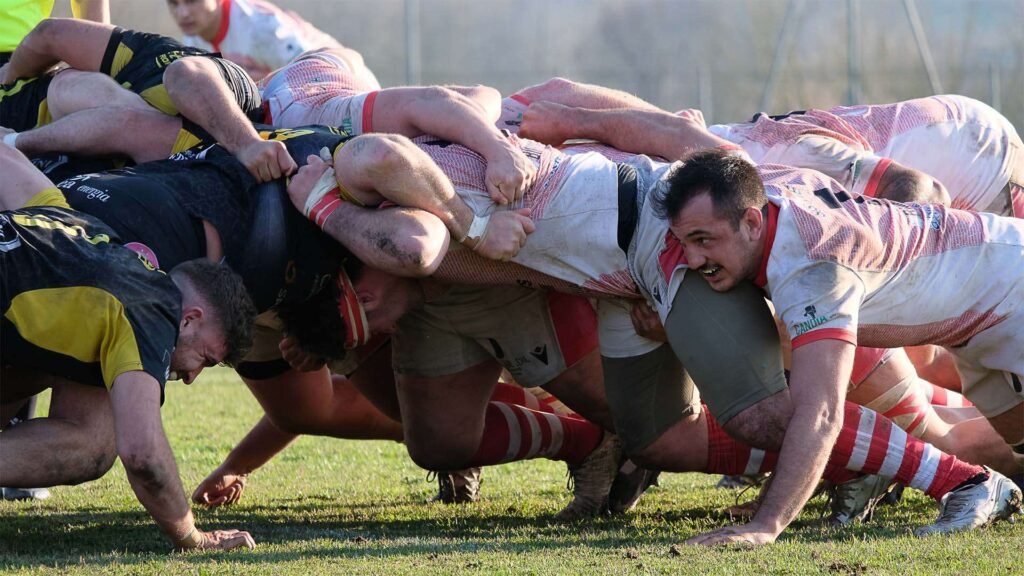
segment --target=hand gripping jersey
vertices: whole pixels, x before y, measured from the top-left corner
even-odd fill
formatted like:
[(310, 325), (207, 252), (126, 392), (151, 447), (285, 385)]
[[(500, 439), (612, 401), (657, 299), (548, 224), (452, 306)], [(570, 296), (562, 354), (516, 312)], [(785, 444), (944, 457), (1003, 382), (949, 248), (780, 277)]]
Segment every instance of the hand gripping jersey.
[[(658, 302), (659, 311), (666, 316), (686, 268), (677, 243), (670, 242), (667, 221), (656, 217), (649, 198), (670, 166), (638, 155), (628, 164), (617, 164), (594, 152), (570, 156), (532, 141), (512, 138), (539, 169), (534, 183), (521, 202), (509, 208), (527, 207), (537, 228), (510, 263), (487, 260), (458, 245), (451, 247), (435, 276), (450, 283), (515, 284), (612, 299), (598, 306), (602, 354), (618, 357), (642, 354), (659, 345), (636, 335), (629, 318), (628, 304), (613, 301), (624, 298), (635, 299), (644, 296)], [(486, 165), (482, 157), (461, 146), (428, 136), (414, 140), (452, 181), (458, 194), (479, 216), (505, 209), (492, 203), (483, 181)]]
[[(220, 235), (226, 262), (241, 275), (258, 310), (265, 311), (286, 297), (304, 298), (320, 289), (349, 255), (292, 207), (283, 180), (258, 185), (242, 164), (219, 146), (203, 143), (168, 160), (147, 163), (130, 168), (78, 176), (59, 183), (74, 208), (100, 216), (126, 240), (146, 251), (165, 270), (182, 261), (207, 255), (202, 221), (209, 221)], [(322, 126), (299, 130), (259, 127), (261, 137), (282, 141), (300, 166), (310, 154), (316, 155), (324, 146), (333, 151), (348, 139), (348, 135)]]
[(853, 106), (793, 113), (778, 118), (760, 114), (750, 123), (710, 126), (709, 131), (744, 147), (757, 163), (782, 164), (816, 169), (837, 180), (851, 193), (872, 195), (890, 159), (929, 174), (944, 184), (951, 195), (953, 207), (1020, 217), (1024, 212), (1024, 145), (1011, 124), (1000, 114), (981, 102), (960, 96), (948, 95), (912, 100), (893, 104)]
[(216, 36), (210, 44), (199, 36), (184, 36), (183, 41), (186, 45), (197, 47), (208, 51), (221, 53), (223, 57), (240, 65), (255, 79), (260, 79), (272, 71), (283, 66), (304, 52), (312, 49), (342, 47), (334, 38), (316, 28), (293, 12), (285, 10), (262, 0), (221, 0), (221, 24)]
[[(141, 256), (123, 246), (116, 232), (94, 217), (70, 210), (58, 191), (51, 189), (32, 199), (36, 206), (0, 213), (0, 308), (0, 359), (1, 363), (42, 371), (85, 384), (110, 387), (119, 374), (130, 371), (144, 371), (159, 382), (162, 389), (168, 375), (170, 358), (176, 344), (182, 297), (171, 279)], [(48, 194), (44, 205), (36, 200)]]
[[(838, 183), (814, 171), (763, 164), (759, 169), (769, 196), (767, 245), (757, 283), (766, 288), (797, 347), (822, 339), (839, 339), (858, 345), (886, 348), (935, 343), (951, 350), (965, 370), (964, 391), (970, 399), (972, 385), (994, 373), (1006, 374), (1005, 389), (1021, 395), (1020, 376), (1024, 371), (1024, 332), (1019, 328), (1024, 300), (1024, 221), (994, 215), (949, 209), (939, 205), (902, 204), (862, 197), (851, 198)], [(983, 412), (992, 413), (1013, 407), (1004, 398), (1002, 405), (979, 405)]]
[(265, 122), (276, 126), (291, 127), (310, 125), (338, 126), (353, 136), (372, 131), (373, 104), (380, 85), (372, 75), (357, 74), (340, 54), (328, 50), (307, 53), (263, 79), (259, 85), (264, 102)]

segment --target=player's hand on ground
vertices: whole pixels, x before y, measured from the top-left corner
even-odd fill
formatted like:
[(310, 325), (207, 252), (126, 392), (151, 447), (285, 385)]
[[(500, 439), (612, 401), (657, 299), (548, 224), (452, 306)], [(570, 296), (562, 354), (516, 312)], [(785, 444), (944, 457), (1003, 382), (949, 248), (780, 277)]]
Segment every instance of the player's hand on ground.
[(551, 102), (540, 101), (532, 103), (523, 114), (520, 127), (519, 136), (553, 146), (560, 146), (567, 140), (577, 137), (566, 121), (567, 114), (572, 108)]
[(283, 143), (276, 141), (268, 141), (260, 139), (252, 142), (244, 147), (236, 154), (236, 158), (240, 161), (259, 182), (267, 182), (292, 173), (296, 168), (296, 164), (289, 154), (287, 149)]
[(324, 366), (326, 362), (323, 358), (306, 351), (299, 346), (298, 341), (291, 337), (286, 336), (279, 344), (279, 348), (282, 354), (283, 359), (295, 370), (301, 372), (309, 372), (318, 370)]
[(728, 526), (688, 539), (685, 544), (707, 545), (706, 546), (734, 544), (752, 546), (758, 546), (773, 543), (778, 536), (775, 532), (762, 528), (753, 522), (743, 525)]
[(527, 236), (535, 230), (534, 224), (530, 217), (530, 210), (525, 208), (517, 210), (499, 210), (491, 215), (486, 229), (482, 237), (470, 248), (480, 255), (490, 259), (508, 261), (515, 256), (526, 242)]
[(500, 205), (504, 205), (521, 199), (532, 184), (536, 174), (536, 167), (530, 159), (526, 157), (520, 149), (508, 143), (500, 153), (487, 158), (485, 181), (491, 199)]
[(196, 503), (211, 507), (236, 504), (240, 500), (245, 488), (247, 476), (226, 468), (222, 465), (215, 470), (202, 481), (192, 494), (192, 500)]
[(637, 301), (633, 303), (630, 313), (631, 320), (637, 333), (639, 335), (651, 340), (659, 342), (667, 342), (667, 334), (658, 314), (650, 307), (646, 301)]
[(255, 549), (255, 542), (252, 536), (248, 532), (235, 529), (229, 529), (227, 530), (217, 530), (203, 533), (203, 542), (196, 548), (201, 549), (210, 549), (227, 550), (244, 547), (250, 550)]

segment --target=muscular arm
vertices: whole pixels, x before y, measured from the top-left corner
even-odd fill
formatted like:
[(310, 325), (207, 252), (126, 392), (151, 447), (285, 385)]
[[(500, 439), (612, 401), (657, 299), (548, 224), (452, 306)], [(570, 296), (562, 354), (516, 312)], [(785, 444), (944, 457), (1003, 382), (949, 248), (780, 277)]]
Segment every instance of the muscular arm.
[(0, 210), (13, 210), (21, 208), (34, 196), (41, 191), (54, 186), (23, 154), (7, 145), (0, 144), (0, 173), (4, 174), (0, 181)]
[(771, 485), (759, 510), (750, 525), (742, 527), (750, 531), (770, 534), (772, 540), (795, 518), (810, 497), (823, 471), (842, 424), (845, 395), (853, 364), (854, 346), (844, 341), (827, 339), (809, 343), (794, 350), (790, 386), (790, 393), (793, 404), (793, 415), (788, 425)]
[(230, 530), (207, 533), (198, 530), (179, 477), (174, 457), (163, 428), (160, 413), (160, 386), (153, 377), (141, 371), (130, 371), (117, 376), (110, 390), (110, 397), (114, 420), (116, 446), (130, 483), (138, 499), (158, 525), (179, 548), (218, 548), (227, 549), (243, 546), (252, 548), (256, 545), (249, 533)]
[(373, 113), (373, 128), (375, 132), (394, 133), (410, 137), (428, 134), (461, 144), (482, 155), (487, 161), (487, 186), (493, 200), (503, 204), (522, 196), (530, 184), (535, 173), (535, 167), (495, 126), (500, 105), (500, 97), (497, 91), (481, 87), (472, 91), (473, 99), (453, 89), (435, 86), (393, 88), (382, 90), (377, 95)]
[(941, 183), (927, 174), (918, 170), (904, 166), (893, 161), (888, 167), (880, 179), (877, 190), (876, 197), (899, 202), (926, 203), (936, 203), (948, 206), (951, 202), (949, 193)]
[(548, 144), (559, 145), (570, 139), (579, 138), (595, 140), (627, 152), (659, 156), (671, 160), (676, 160), (693, 151), (729, 144), (728, 142), (708, 132), (703, 124), (695, 117), (682, 117), (658, 110), (625, 108), (601, 110), (571, 107), (549, 102), (534, 102), (523, 116), (521, 134), (525, 137), (536, 139)]
[(436, 270), (448, 248), (449, 235), (438, 218), (421, 210), (395, 207), (382, 210), (366, 209), (347, 203), (340, 207), (325, 223), (323, 229), (330, 236), (343, 245), (361, 261), (373, 267), (396, 275), (417, 277), (428, 276)]
[(140, 370), (122, 374), (116, 378), (110, 392), (114, 417), (117, 451), (124, 465), (130, 483), (139, 500), (163, 531), (176, 543), (194, 527), (194, 519), (184, 494), (173, 455), (164, 431), (160, 415), (160, 388), (155, 379)]

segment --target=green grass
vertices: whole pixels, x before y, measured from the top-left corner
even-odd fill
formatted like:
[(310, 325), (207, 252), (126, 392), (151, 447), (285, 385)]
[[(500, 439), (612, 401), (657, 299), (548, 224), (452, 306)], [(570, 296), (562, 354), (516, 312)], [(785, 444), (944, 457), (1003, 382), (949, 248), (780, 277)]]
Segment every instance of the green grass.
[[(807, 524), (823, 511), (821, 501), (814, 502), (800, 519), (803, 524), (790, 528), (775, 546), (755, 550), (695, 548), (678, 545), (686, 538), (729, 521), (715, 511), (734, 502), (736, 491), (713, 489), (714, 478), (701, 475), (663, 475), (662, 486), (651, 490), (636, 511), (626, 516), (578, 525), (551, 522), (552, 515), (567, 502), (563, 464), (536, 461), (489, 468), (484, 471), (483, 500), (478, 504), (454, 507), (426, 503), (434, 488), (406, 455), (402, 445), (388, 442), (360, 442), (304, 437), (251, 477), (242, 504), (222, 510), (196, 510), (200, 527), (249, 529), (259, 544), (255, 551), (170, 554), (169, 544), (135, 500), (119, 464), (103, 479), (86, 485), (53, 489), (53, 498), (42, 503), (0, 503), (0, 568), (4, 573), (121, 574), (256, 574), (551, 573), (824, 574), (847, 575), (876, 574), (1024, 574), (1024, 527), (1004, 523), (978, 533), (917, 540), (909, 530), (934, 518), (935, 504), (918, 494), (906, 496), (900, 506), (881, 509), (872, 523), (831, 532)], [(190, 388), (172, 382), (164, 410), (165, 425), (174, 447), (187, 491), (216, 466), (259, 416), (259, 407), (235, 376), (227, 370), (213, 370)]]

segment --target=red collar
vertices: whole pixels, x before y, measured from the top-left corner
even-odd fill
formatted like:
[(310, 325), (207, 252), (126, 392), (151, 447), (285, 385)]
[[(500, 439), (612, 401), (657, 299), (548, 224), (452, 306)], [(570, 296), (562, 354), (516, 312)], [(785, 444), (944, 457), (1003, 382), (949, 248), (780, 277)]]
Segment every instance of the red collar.
[(219, 29), (215, 37), (211, 42), (214, 52), (220, 52), (220, 45), (227, 35), (230, 22), (231, 4), (231, 0), (222, 0), (221, 7), (221, 20)]
[(769, 201), (768, 207), (766, 236), (761, 261), (757, 275), (755, 279), (755, 284), (762, 288), (766, 287), (768, 282), (767, 275), (767, 268), (776, 233), (778, 221), (779, 207)]

